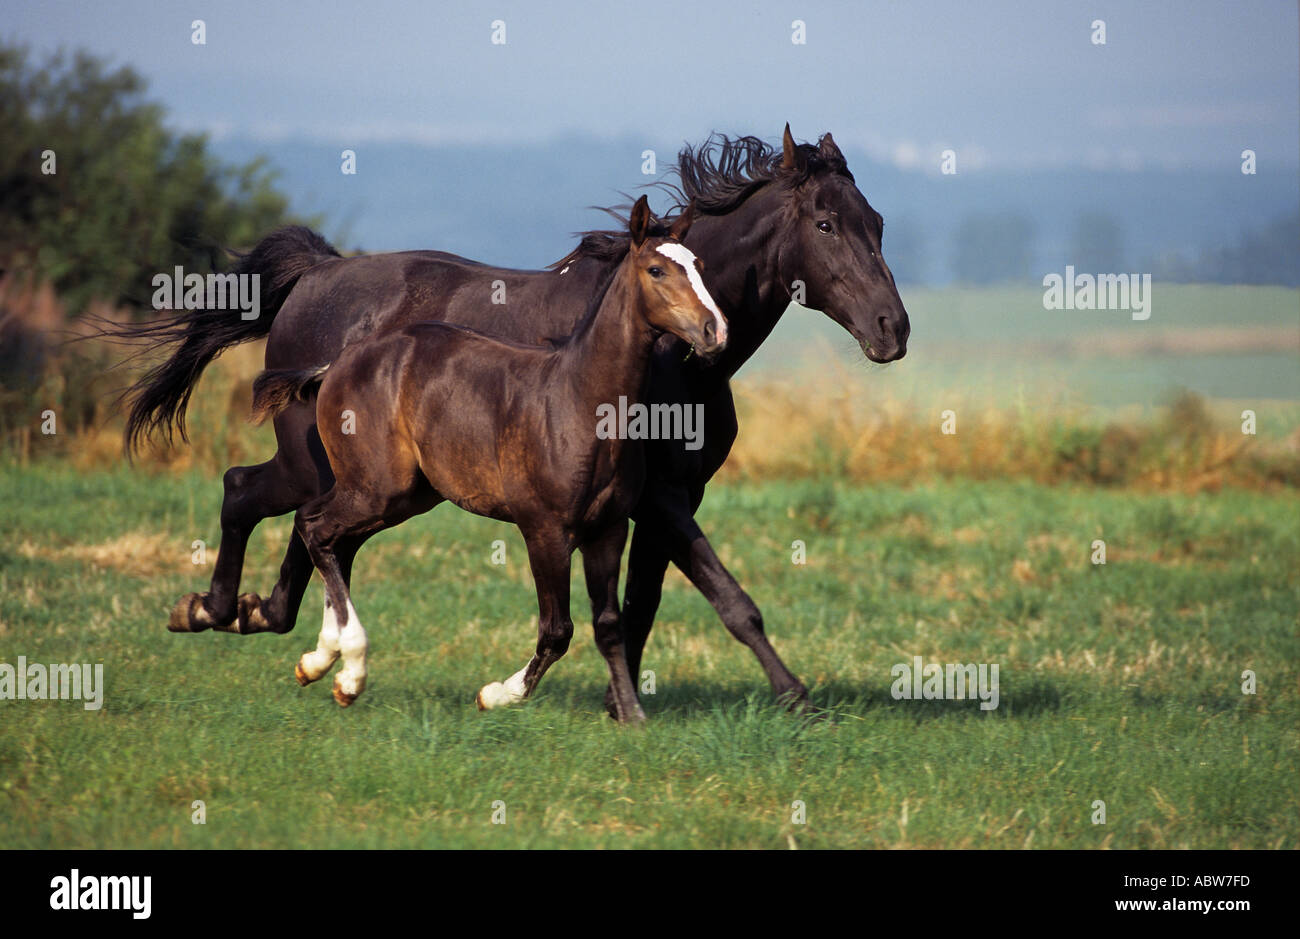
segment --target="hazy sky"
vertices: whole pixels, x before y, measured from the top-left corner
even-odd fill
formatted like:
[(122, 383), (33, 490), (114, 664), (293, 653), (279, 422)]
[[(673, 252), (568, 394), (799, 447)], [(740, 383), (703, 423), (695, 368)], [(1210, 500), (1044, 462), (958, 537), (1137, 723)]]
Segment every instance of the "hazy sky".
[[(1300, 28), (1295, 0), (1239, 2), (970, 2), (959, 0), (838, 3), (786, 0), (596, 3), (536, 2), (443, 3), (350, 2), (86, 2), (5, 0), (0, 36), (35, 48), (86, 47), (142, 72), (178, 127), (267, 140), (298, 135), (352, 146), (379, 139), (474, 142), (542, 139), (566, 131), (678, 141), (700, 139), (710, 128), (774, 138), (787, 118), (801, 139), (832, 129), (837, 139), (902, 166), (936, 166), (940, 149), (955, 148), (966, 169), (1058, 164), (1103, 167), (1235, 165), (1245, 147), (1258, 151), (1261, 168), (1300, 165)], [(190, 43), (190, 22), (206, 20), (207, 46)], [(1106, 45), (1090, 42), (1094, 18), (1106, 21)], [(492, 21), (506, 21), (506, 44), (491, 44)], [(806, 23), (806, 45), (791, 43), (794, 20)]]

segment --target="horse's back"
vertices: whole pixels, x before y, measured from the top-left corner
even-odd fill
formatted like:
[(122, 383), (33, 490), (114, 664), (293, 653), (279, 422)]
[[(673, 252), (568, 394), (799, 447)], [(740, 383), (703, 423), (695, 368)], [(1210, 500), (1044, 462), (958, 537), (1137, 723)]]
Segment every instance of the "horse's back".
[(276, 318), (268, 342), (266, 363), (269, 368), (303, 367), (333, 361), (345, 347), (372, 334), (399, 329), (421, 321), (446, 321), (491, 335), (534, 344), (568, 335), (581, 315), (594, 287), (571, 275), (562, 276), (553, 271), (515, 270), (490, 266), (441, 251), (409, 251), (333, 259), (318, 265), (302, 277)]

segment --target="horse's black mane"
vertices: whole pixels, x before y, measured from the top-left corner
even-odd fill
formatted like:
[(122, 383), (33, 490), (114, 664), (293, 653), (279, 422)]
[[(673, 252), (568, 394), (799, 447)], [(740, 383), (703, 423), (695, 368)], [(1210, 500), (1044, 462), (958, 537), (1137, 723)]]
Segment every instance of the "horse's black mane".
[[(818, 145), (805, 143), (795, 145), (802, 158), (798, 167), (787, 169), (782, 166), (783, 150), (752, 136), (730, 137), (714, 132), (698, 147), (687, 145), (679, 152), (678, 162), (667, 171), (677, 182), (666, 179), (650, 184), (669, 194), (673, 201), (672, 210), (662, 218), (655, 219), (655, 223), (666, 228), (694, 199), (696, 211), (705, 214), (725, 214), (736, 208), (757, 190), (770, 183), (794, 188), (820, 173), (836, 173), (854, 181), (842, 156), (825, 156)], [(621, 260), (628, 248), (627, 230), (593, 230), (583, 233), (576, 249), (549, 267), (558, 270), (585, 257), (613, 263)], [(622, 222), (627, 220), (620, 212), (630, 209), (630, 204), (599, 209)]]
[(782, 166), (783, 151), (752, 136), (732, 138), (714, 132), (698, 147), (685, 146), (670, 171), (679, 181), (676, 186), (664, 180), (654, 184), (675, 197), (675, 211), (681, 211), (693, 198), (697, 211), (709, 214), (724, 214), (733, 210), (763, 185), (774, 182), (789, 188), (800, 186), (814, 175), (829, 173), (841, 175), (853, 180), (846, 163), (838, 154), (827, 158), (817, 144), (797, 144), (796, 149), (802, 158), (798, 167), (787, 169)]

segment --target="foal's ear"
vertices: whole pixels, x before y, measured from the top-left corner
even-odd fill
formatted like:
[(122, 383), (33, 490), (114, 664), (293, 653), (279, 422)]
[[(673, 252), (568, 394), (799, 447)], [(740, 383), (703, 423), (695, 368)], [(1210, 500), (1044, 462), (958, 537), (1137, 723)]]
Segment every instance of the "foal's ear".
[(642, 195), (634, 205), (629, 220), (629, 230), (633, 244), (638, 247), (644, 242), (650, 222), (650, 214), (647, 195)]
[(674, 221), (670, 228), (669, 233), (671, 237), (680, 242), (684, 242), (687, 234), (692, 225), (695, 213), (695, 200), (691, 199), (687, 206)]
[(783, 156), (781, 164), (782, 169), (789, 170), (802, 169), (805, 160), (798, 150), (787, 121), (784, 129), (783, 140)]

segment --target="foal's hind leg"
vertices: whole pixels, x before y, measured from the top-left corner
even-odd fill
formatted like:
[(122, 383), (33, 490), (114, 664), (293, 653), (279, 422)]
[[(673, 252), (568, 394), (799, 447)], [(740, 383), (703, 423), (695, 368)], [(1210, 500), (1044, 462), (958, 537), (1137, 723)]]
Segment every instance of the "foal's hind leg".
[(645, 721), (645, 715), (638, 700), (626, 657), (623, 631), (618, 602), (618, 582), (622, 552), (627, 539), (627, 522), (623, 521), (582, 547), (587, 588), (592, 605), (595, 641), (606, 661), (610, 676), (610, 697), (614, 715), (621, 723)]
[(531, 694), (548, 668), (566, 653), (574, 629), (569, 612), (569, 592), (570, 560), (573, 549), (572, 540), (560, 529), (524, 531), (531, 567), (537, 589), (539, 609), (538, 636), (535, 653), (527, 665), (504, 682), (494, 682), (481, 688), (475, 699), (480, 710), (495, 708), (519, 702)]
[(339, 706), (350, 706), (364, 689), (367, 676), (366, 657), (369, 640), (351, 602), (348, 583), (352, 558), (365, 537), (384, 526), (382, 512), (369, 510), (349, 497), (335, 497), (335, 490), (303, 507), (295, 518), (295, 525), (325, 583), (326, 605), (324, 621), (317, 649), (301, 657), (295, 671), (300, 682), (305, 684), (320, 677), (341, 657), (344, 667), (334, 680), (333, 695)]
[[(341, 618), (337, 614), (338, 609), (332, 602), (328, 588), (325, 592), (323, 619), (316, 649), (303, 654), (295, 667), (295, 676), (300, 685), (305, 686), (323, 677), (339, 658), (342, 653), (341, 635), (348, 622), (349, 609), (345, 607)], [(350, 579), (353, 560), (364, 539), (360, 538), (339, 539), (333, 551), (345, 588), (350, 593)], [(295, 539), (301, 544), (301, 539), (295, 527)]]

